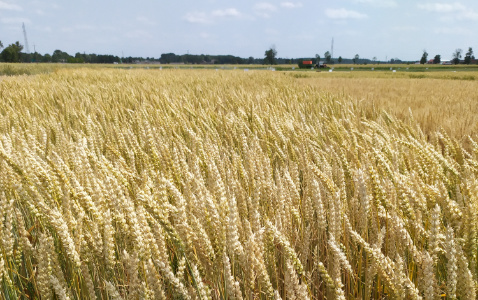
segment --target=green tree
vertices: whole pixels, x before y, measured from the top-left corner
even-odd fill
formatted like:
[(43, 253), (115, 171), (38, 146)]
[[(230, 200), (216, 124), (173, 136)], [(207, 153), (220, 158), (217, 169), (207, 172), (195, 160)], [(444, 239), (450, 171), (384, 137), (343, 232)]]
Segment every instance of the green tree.
[(427, 61), (428, 54), (425, 49), (423, 52), (423, 54), (420, 60), (420, 64), (425, 64)]
[(51, 55), (47, 53), (47, 54), (44, 55), (41, 61), (44, 62), (51, 62)]
[(0, 40), (0, 49), (4, 49), (2, 48), (4, 47), (2, 42)]
[[(85, 61), (85, 56), (87, 55), (83, 54), (82, 54), (78, 52), (75, 55), (75, 57), (73, 61), (75, 63), (84, 63)], [(73, 59), (72, 57), (71, 59)]]
[(331, 63), (331, 59), (332, 59), (331, 55), (329, 51), (327, 51), (324, 53), (324, 57), (326, 61), (326, 63)]
[(463, 50), (458, 48), (458, 50), (457, 48), (453, 54), (453, 61), (455, 65), (458, 64), (459, 64), (460, 60), (462, 57), (462, 52)]
[(340, 55), (338, 58), (338, 62), (339, 64), (342, 63), (343, 59)]
[(36, 52), (34, 52), (33, 55), (33, 60), (31, 61), (36, 62), (41, 61), (42, 57), (42, 55), (40, 53)]
[(265, 56), (264, 63), (272, 65), (276, 63), (276, 60), (277, 52), (274, 46), (272, 46), (269, 50), (265, 51)]
[(63, 62), (63, 63), (68, 61), (71, 57), (69, 54), (60, 50), (55, 50), (53, 53), (51, 58), (52, 62), (58, 63), (59, 62)]
[(29, 63), (33, 61), (33, 54), (29, 53), (26, 53), (20, 52), (20, 60), (18, 61), (22, 62)]
[(6, 62), (19, 62), (20, 60), (21, 55), (20, 54), (23, 49), (23, 47), (18, 41), (16, 43), (12, 44), (11, 44), (2, 51), (1, 54), (2, 59)]
[(360, 58), (358, 54), (357, 53), (354, 57), (353, 62), (355, 64), (357, 64)]
[(434, 58), (433, 63), (436, 64), (440, 64), (441, 60), (441, 55), (437, 54)]
[(468, 51), (465, 56), (464, 60), (465, 64), (470, 64), (472, 59), (474, 59), (472, 47), (469, 47)]

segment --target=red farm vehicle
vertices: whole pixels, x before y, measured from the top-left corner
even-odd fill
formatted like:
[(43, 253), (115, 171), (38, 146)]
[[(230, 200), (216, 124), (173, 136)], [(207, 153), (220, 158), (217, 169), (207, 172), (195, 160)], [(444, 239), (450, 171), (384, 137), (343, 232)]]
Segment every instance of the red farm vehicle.
[(299, 61), (299, 68), (311, 68), (309, 69), (316, 68), (328, 68), (328, 67), (325, 63), (321, 62), (318, 62), (318, 63), (314, 65), (312, 60), (303, 60)]

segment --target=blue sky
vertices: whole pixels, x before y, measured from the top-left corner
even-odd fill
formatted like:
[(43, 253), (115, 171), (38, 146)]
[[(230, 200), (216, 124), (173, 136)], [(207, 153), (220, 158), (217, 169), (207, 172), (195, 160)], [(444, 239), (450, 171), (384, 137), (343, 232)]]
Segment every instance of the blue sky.
[(471, 46), (478, 52), (478, 0), (442, 1), (382, 0), (342, 0), (330, 1), (296, 0), (272, 1), (246, 0), (239, 1), (223, 0), (187, 0), (165, 1), (143, 0), (129, 1), (95, 0), (72, 1), (68, 0), (0, 0), (0, 40), (5, 46), (18, 40), (23, 44), (22, 22), (25, 23), (31, 52), (35, 49), (42, 54), (59, 49), (73, 55), (78, 52), (132, 56), (158, 57), (163, 53), (172, 52), (179, 54), (229, 54), (244, 57), (263, 58), (265, 50), (275, 44), (279, 57), (310, 57), (316, 54), (322, 55), (331, 48), (331, 41), (334, 37), (334, 58), (339, 56), (351, 58), (356, 54), (363, 58), (418, 60), (425, 48), (431, 57), (439, 53), (443, 59), (450, 59), (456, 47), (465, 51)]

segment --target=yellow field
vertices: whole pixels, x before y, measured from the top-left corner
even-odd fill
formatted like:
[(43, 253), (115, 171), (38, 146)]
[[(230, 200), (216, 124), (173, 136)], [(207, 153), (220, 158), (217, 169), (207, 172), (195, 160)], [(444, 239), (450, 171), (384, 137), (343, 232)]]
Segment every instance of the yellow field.
[(478, 133), (478, 72), (435, 72), (423, 73), (401, 72), (397, 73), (387, 72), (357, 72), (313, 73), (304, 73), (298, 80), (300, 83), (314, 86), (337, 97), (349, 97), (352, 101), (357, 101), (369, 111), (376, 111), (387, 110), (401, 119), (405, 120), (412, 116), (427, 134), (442, 129), (452, 136), (460, 140), (468, 135), (476, 137)]
[[(36, 298), (81, 299), (366, 299), (435, 299), (444, 293), (448, 299), (475, 299), (478, 280), (478, 144), (462, 134), (476, 135), (475, 105), (476, 80), (394, 78), (365, 74), (350, 79), (336, 74), (229, 70), (125, 70), (97, 68), (60, 68), (33, 76), (2, 77), (0, 89), (0, 299)], [(455, 117), (457, 124), (445, 119)], [(408, 118), (410, 107), (414, 120)]]

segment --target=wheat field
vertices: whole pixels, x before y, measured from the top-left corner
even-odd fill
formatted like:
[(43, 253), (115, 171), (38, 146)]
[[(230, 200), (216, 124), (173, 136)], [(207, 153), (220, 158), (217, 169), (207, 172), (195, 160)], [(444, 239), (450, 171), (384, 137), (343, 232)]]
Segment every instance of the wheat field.
[(0, 299), (379, 299), (476, 299), (477, 278), (478, 180), (478, 144), (469, 136), (465, 148), (461, 137), (450, 136), (445, 129), (425, 132), (414, 119), (403, 120), (395, 115), (322, 90), (314, 84), (297, 84), (288, 73), (259, 71), (169, 70), (120, 70), (100, 69), (58, 69), (54, 73), (2, 78), (0, 88)]
[(463, 71), (457, 72), (445, 71), (411, 72), (400, 70), (396, 73), (375, 71), (371, 72), (344, 72), (322, 73), (312, 72), (305, 73), (298, 79), (299, 84), (313, 85), (322, 91), (326, 91), (337, 97), (348, 97), (355, 101), (359, 101), (367, 111), (380, 110), (384, 109), (403, 120), (411, 118), (415, 120), (426, 134), (439, 130), (444, 130), (449, 135), (456, 138), (466, 144), (468, 135), (478, 137), (478, 82), (476, 72), (467, 72)]

